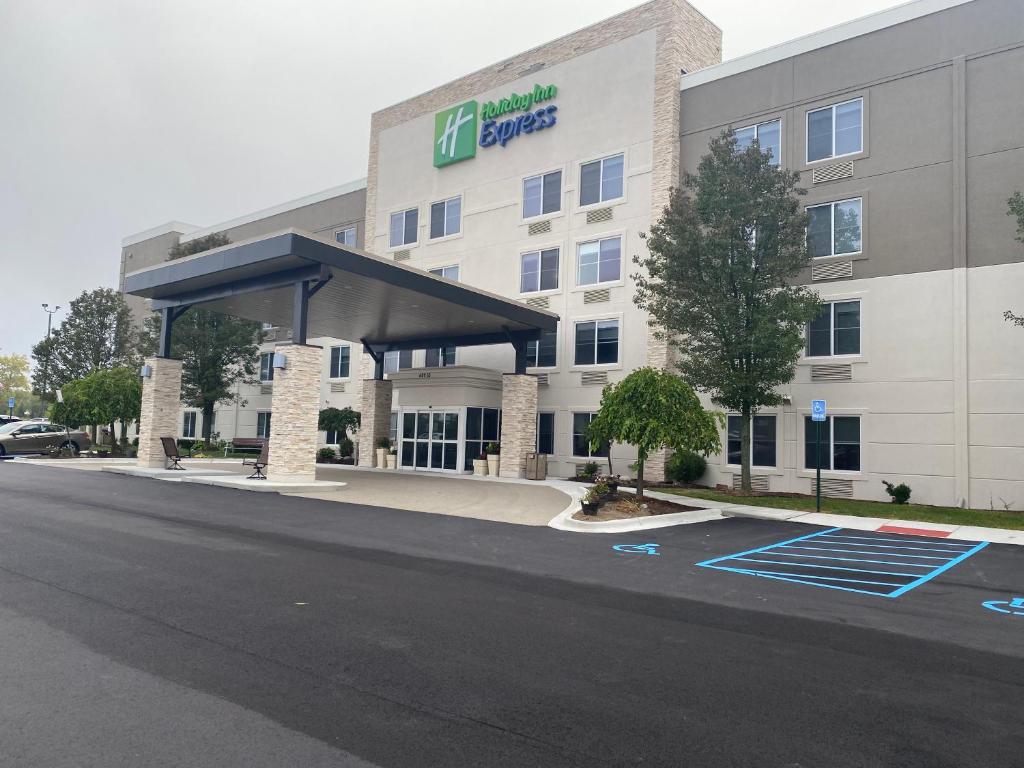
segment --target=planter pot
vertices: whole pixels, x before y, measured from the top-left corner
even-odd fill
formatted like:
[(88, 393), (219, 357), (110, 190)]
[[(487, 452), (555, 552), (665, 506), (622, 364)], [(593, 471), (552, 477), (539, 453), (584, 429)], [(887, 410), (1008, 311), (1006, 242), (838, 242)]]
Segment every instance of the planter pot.
[(499, 473), (500, 463), (500, 454), (487, 454), (487, 462), (488, 474), (497, 477)]
[(375, 452), (376, 460), (375, 466), (379, 468), (385, 468), (386, 462), (387, 449), (379, 448)]
[(397, 469), (397, 454), (386, 454), (386, 467), (389, 469)]
[(486, 459), (474, 459), (473, 464), (473, 472), (475, 476), (487, 476), (488, 472), (488, 463)]
[(585, 515), (595, 515), (597, 511), (598, 507), (598, 502), (581, 502), (582, 506), (582, 510)]
[(608, 482), (607, 485), (609, 489), (610, 494), (614, 494), (618, 491), (619, 485), (617, 482)]

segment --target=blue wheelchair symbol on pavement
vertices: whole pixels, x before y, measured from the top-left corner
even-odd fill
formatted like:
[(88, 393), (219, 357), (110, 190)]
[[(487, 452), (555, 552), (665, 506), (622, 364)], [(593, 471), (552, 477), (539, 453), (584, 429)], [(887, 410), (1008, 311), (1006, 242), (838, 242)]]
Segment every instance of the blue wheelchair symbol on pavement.
[(631, 554), (661, 555), (657, 550), (660, 545), (653, 543), (647, 544), (624, 544), (614, 545), (612, 549), (619, 552)]
[(1017, 597), (1009, 601), (999, 601), (995, 600), (983, 602), (982, 605), (987, 608), (996, 612), (1024, 617), (1024, 597)]

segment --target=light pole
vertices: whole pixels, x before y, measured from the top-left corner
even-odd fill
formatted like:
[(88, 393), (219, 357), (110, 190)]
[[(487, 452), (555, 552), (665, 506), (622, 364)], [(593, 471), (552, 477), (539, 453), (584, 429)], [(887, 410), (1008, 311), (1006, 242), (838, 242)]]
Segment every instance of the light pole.
[(47, 344), (47, 351), (46, 358), (44, 362), (42, 395), (46, 396), (48, 384), (48, 367), (51, 351), (49, 347), (49, 343), (51, 335), (52, 319), (53, 315), (61, 309), (60, 305), (55, 305), (51, 310), (48, 303), (43, 303), (42, 307), (48, 315), (47, 324), (47, 334), (46, 338)]

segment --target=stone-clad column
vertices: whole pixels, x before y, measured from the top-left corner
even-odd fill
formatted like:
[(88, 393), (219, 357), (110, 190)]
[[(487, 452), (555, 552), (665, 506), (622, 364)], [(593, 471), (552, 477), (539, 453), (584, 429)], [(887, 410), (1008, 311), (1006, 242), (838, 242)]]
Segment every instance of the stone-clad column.
[(270, 480), (285, 482), (310, 482), (315, 480), (321, 371), (323, 350), (320, 346), (298, 345), (278, 346), (274, 351), (286, 355), (286, 368), (275, 370), (272, 399), (272, 410), (267, 475)]
[(167, 436), (173, 437), (177, 435), (181, 403), (182, 360), (154, 357), (145, 359), (145, 364), (151, 368), (151, 376), (143, 379), (137, 462), (138, 467), (165, 468), (165, 456), (160, 438)]
[(377, 443), (380, 439), (388, 437), (390, 430), (390, 419), (392, 407), (393, 384), (390, 380), (364, 379), (362, 389), (359, 437), (359, 466), (370, 467), (374, 466)]
[(520, 478), (525, 477), (526, 453), (536, 452), (537, 413), (538, 401), (538, 380), (535, 375), (517, 374), (504, 374), (502, 378), (502, 416), (500, 442), (501, 453), (499, 477)]

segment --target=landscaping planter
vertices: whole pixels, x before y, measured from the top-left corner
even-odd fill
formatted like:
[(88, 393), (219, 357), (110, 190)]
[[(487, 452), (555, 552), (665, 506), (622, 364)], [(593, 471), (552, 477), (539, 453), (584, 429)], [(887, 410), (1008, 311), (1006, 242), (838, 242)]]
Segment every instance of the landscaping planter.
[(381, 448), (377, 448), (375, 453), (376, 461), (375, 466), (379, 468), (386, 468), (386, 463), (387, 449)]
[(390, 453), (386, 455), (386, 465), (387, 469), (397, 469), (397, 455)]
[(485, 459), (473, 459), (473, 474), (476, 476), (487, 476), (488, 472), (488, 461)]
[(582, 508), (583, 514), (588, 515), (595, 515), (597, 511), (599, 504), (596, 502), (591, 503), (587, 502), (582, 502)]
[(500, 463), (500, 454), (488, 454), (486, 459), (488, 474), (497, 477), (499, 473)]

